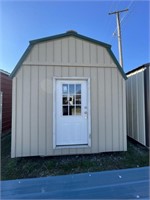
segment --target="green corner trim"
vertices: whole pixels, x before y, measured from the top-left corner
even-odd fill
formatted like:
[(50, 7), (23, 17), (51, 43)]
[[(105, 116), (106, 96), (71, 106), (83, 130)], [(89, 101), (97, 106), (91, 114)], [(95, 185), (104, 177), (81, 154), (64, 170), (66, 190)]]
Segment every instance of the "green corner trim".
[(19, 61), (10, 75), (11, 78), (13, 78), (21, 66), (21, 65), (25, 59), (28, 55), (33, 46), (33, 45), (30, 44), (27, 48), (23, 55), (22, 56)]
[(123, 69), (116, 58), (111, 49), (112, 48), (107, 48), (108, 52), (112, 58), (115, 64), (116, 64), (119, 71), (122, 75), (125, 80), (127, 80), (127, 77)]
[(127, 79), (126, 75), (123, 70), (113, 53), (111, 49), (111, 45), (99, 41), (85, 36), (79, 34), (74, 31), (68, 31), (68, 32), (61, 34), (52, 36), (39, 39), (29, 41), (29, 43), (30, 43), (28, 47), (24, 53), (14, 69), (10, 75), (11, 78), (13, 78), (19, 69), (21, 65), (25, 59), (28, 55), (32, 48), (35, 44), (47, 41), (52, 40), (58, 39), (70, 36), (73, 36), (80, 39), (94, 43), (98, 45), (100, 45), (106, 48), (108, 52), (117, 66), (118, 69), (125, 80)]

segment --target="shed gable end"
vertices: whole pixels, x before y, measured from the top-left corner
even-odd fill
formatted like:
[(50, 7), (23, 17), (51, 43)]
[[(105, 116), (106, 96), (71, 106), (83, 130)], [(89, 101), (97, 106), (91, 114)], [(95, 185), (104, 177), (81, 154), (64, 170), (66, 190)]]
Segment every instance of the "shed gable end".
[(111, 50), (111, 46), (107, 44), (79, 34), (72, 32), (67, 32), (67, 33), (49, 37), (36, 40), (30, 41), (30, 44), (21, 58), (12, 72), (10, 76), (13, 78), (16, 74), (19, 69), (22, 65), (51, 66), (67, 66), (82, 67), (86, 66), (91, 67), (106, 67), (113, 68), (117, 67), (117, 68), (124, 79), (127, 79), (125, 74), (122, 68)]
[(105, 47), (77, 38), (76, 38), (72, 36), (68, 36), (70, 37), (43, 42), (38, 43), (33, 45), (33, 47), (30, 52), (26, 59), (24, 60), (23, 64), (36, 64), (36, 65), (40, 64), (51, 65), (62, 65), (87, 66), (104, 66), (115, 67), (116, 65)]

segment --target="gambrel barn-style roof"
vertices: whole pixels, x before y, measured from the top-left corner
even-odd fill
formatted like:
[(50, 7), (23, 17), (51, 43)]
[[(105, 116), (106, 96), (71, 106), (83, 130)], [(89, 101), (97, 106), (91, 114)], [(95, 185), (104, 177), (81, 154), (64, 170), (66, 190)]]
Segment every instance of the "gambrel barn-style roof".
[(21, 58), (12, 72), (10, 76), (13, 77), (14, 77), (16, 73), (20, 67), (21, 65), (27, 57), (31, 51), (34, 46), (35, 45), (44, 42), (51, 41), (68, 37), (72, 37), (93, 43), (97, 45), (99, 45), (106, 48), (106, 49), (110, 55), (112, 59), (116, 65), (118, 69), (124, 78), (126, 79), (126, 75), (123, 70), (113, 53), (111, 49), (111, 45), (108, 44), (85, 36), (77, 33), (76, 31), (68, 31), (65, 33), (56, 35), (48, 37), (40, 38), (41, 39), (32, 40), (29, 42), (29, 46), (28, 47)]

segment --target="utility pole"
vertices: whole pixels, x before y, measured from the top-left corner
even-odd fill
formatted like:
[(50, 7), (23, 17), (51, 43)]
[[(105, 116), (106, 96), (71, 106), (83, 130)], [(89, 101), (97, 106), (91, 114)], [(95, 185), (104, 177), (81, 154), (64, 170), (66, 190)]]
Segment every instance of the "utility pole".
[(128, 9), (123, 10), (117, 11), (110, 13), (109, 14), (109, 15), (114, 14), (116, 14), (117, 26), (118, 43), (119, 55), (119, 61), (122, 68), (123, 68), (123, 62), (122, 47), (122, 42), (121, 33), (120, 18), (120, 13), (123, 12), (128, 11)]

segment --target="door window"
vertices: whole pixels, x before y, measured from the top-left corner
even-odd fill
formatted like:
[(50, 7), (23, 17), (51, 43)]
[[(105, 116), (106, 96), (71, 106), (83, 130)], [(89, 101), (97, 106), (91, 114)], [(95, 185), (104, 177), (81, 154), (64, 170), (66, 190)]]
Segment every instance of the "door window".
[(77, 116), (81, 115), (81, 103), (82, 99), (81, 90), (81, 84), (62, 84), (62, 115), (65, 116), (72, 115), (74, 116), (79, 115)]

